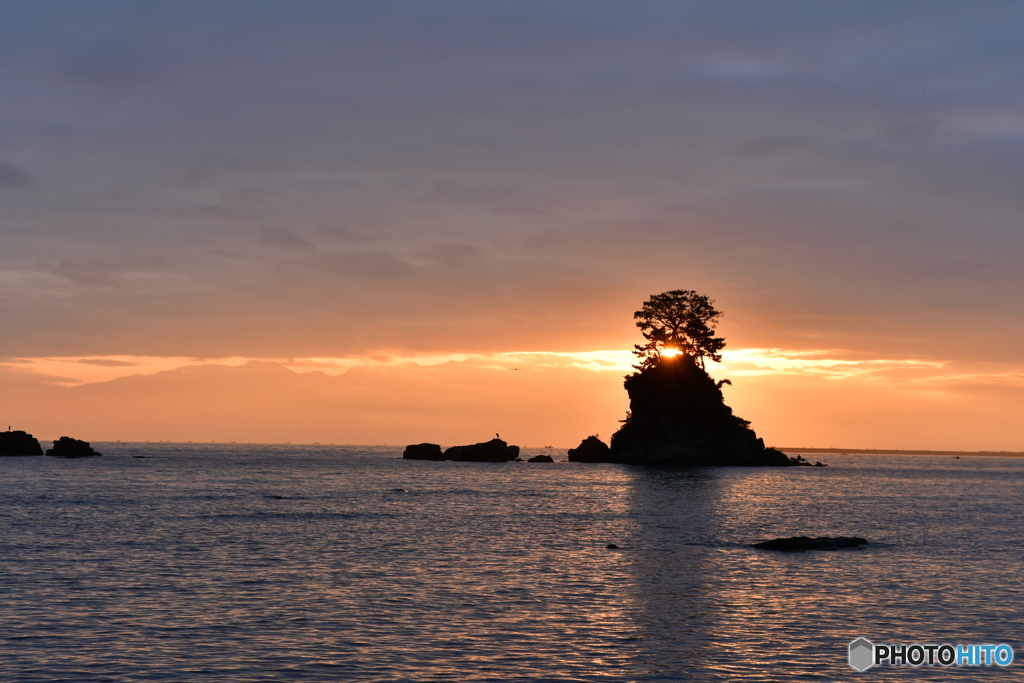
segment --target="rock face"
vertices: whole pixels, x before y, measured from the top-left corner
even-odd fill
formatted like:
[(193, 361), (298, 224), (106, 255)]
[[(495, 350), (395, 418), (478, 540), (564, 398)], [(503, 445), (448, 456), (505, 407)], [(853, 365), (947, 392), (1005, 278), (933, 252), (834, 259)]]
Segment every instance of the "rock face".
[(46, 455), (59, 457), (72, 458), (100, 456), (101, 454), (92, 449), (89, 443), (73, 438), (63, 436), (53, 442), (53, 448), (46, 451)]
[(38, 441), (32, 435), (20, 430), (0, 432), (0, 456), (27, 456), (42, 455), (43, 451)]
[(734, 415), (726, 404), (720, 387), (689, 355), (662, 357), (657, 365), (628, 376), (624, 383), (630, 398), (630, 413), (622, 426), (612, 437), (610, 448), (611, 461), (621, 463), (657, 465), (741, 466), (787, 466), (797, 464), (780, 451), (766, 447), (744, 420)]
[(444, 459), (465, 462), (502, 462), (513, 461), (519, 456), (519, 446), (510, 446), (503, 440), (496, 438), (486, 442), (463, 446), (453, 446), (444, 451)]
[(858, 537), (813, 537), (799, 536), (795, 537), (779, 538), (753, 544), (752, 547), (769, 550), (784, 551), (788, 552), (814, 550), (832, 551), (842, 548), (853, 548), (869, 544), (866, 539)]
[(410, 459), (440, 461), (446, 459), (439, 444), (422, 443), (407, 446), (403, 454), (403, 458)]
[(579, 446), (573, 449), (568, 449), (568, 460), (572, 462), (603, 463), (612, 462), (611, 452), (608, 446), (596, 436), (589, 436), (581, 442)]
[(538, 463), (553, 463), (554, 461), (552, 457), (548, 455), (544, 454), (540, 454), (535, 456), (528, 459), (527, 462)]

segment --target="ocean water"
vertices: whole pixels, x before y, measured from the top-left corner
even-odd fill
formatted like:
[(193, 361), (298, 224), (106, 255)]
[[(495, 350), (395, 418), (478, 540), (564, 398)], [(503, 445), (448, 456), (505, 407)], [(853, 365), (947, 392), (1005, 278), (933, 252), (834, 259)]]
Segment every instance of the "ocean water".
[[(829, 468), (661, 470), (612, 465), (403, 461), (397, 448), (159, 444), (96, 444), (105, 457), (92, 459), (0, 458), (0, 678), (4, 681), (586, 681), (1020, 680), (1024, 661), (1024, 459), (904, 456), (827, 456)], [(862, 635), (875, 642), (1009, 643), (1019, 659), (1007, 668), (886, 667), (857, 674), (847, 664), (847, 643)], [(749, 548), (757, 539), (799, 535), (864, 535), (872, 545), (856, 550), (783, 554)]]

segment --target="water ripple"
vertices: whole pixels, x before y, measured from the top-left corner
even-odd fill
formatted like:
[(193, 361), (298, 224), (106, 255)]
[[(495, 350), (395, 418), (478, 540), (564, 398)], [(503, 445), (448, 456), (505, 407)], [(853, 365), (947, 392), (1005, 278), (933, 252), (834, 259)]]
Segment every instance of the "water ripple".
[[(648, 470), (609, 465), (538, 467), (402, 461), (394, 449), (104, 444), (105, 457), (84, 462), (39, 458), (1, 459), (0, 614), (0, 679), (16, 681), (645, 681), (716, 680), (805, 681), (849, 679), (845, 645), (860, 635), (882, 642), (1010, 642), (1022, 630), (1023, 462), (1009, 459), (946, 459), (837, 456), (827, 470)], [(853, 551), (779, 554), (748, 547), (754, 540), (794, 535), (865, 535), (873, 545)], [(1015, 664), (1007, 669), (888, 668), (884, 680), (1017, 679)]]

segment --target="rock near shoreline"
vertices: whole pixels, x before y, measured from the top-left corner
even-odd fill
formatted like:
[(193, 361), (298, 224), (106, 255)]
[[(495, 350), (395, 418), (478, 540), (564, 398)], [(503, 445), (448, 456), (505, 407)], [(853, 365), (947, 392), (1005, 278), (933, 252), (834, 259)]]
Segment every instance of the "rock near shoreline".
[(811, 550), (832, 551), (845, 548), (854, 548), (869, 544), (866, 539), (858, 537), (815, 537), (799, 536), (795, 537), (779, 538), (752, 544), (752, 547), (769, 550), (788, 552), (795, 552)]
[(440, 445), (427, 443), (416, 444), (407, 446), (402, 457), (406, 459), (431, 460), (448, 460), (462, 462), (503, 462), (514, 461), (519, 455), (519, 447), (507, 443), (498, 437), (489, 441), (475, 444), (460, 446), (453, 446), (442, 452)]
[(32, 435), (20, 430), (9, 431), (9, 430), (4, 432), (0, 432), (0, 456), (30, 456), (43, 455), (43, 451), (37, 439)]
[(568, 459), (570, 462), (603, 463), (612, 462), (610, 448), (596, 436), (589, 436), (580, 443), (576, 448), (568, 450)]
[(672, 357), (662, 357), (657, 364), (628, 376), (624, 384), (630, 398), (630, 411), (622, 427), (611, 437), (610, 462), (651, 465), (715, 466), (789, 466), (806, 464), (764, 444), (745, 420), (734, 415), (731, 408), (725, 404), (721, 388), (691, 356), (684, 354)]
[(421, 460), (440, 461), (445, 459), (441, 446), (437, 444), (427, 443), (416, 444), (408, 445), (403, 453), (403, 458)]
[(100, 456), (101, 454), (93, 449), (88, 442), (83, 441), (65, 436), (63, 436), (53, 442), (53, 448), (46, 451), (46, 455), (51, 456), (69, 458), (91, 457)]

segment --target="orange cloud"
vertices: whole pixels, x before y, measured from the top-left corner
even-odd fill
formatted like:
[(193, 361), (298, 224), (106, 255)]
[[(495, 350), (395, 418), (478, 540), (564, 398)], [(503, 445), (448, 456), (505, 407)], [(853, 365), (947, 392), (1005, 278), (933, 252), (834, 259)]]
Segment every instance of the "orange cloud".
[[(0, 409), (10, 423), (43, 435), (75, 435), (90, 439), (369, 443), (402, 443), (428, 440), (450, 444), (485, 438), (495, 432), (523, 445), (573, 446), (590, 433), (609, 437), (628, 407), (621, 380), (633, 361), (628, 351), (520, 352), (410, 356), (384, 352), (352, 358), (216, 359), (141, 357), (19, 359), (0, 366)], [(819, 446), (1015, 450), (1024, 447), (1017, 425), (1024, 405), (1024, 368), (1011, 365), (904, 359), (872, 359), (853, 352), (739, 348), (728, 353), (710, 373), (735, 382), (725, 389), (728, 402), (770, 443), (783, 446)]]

